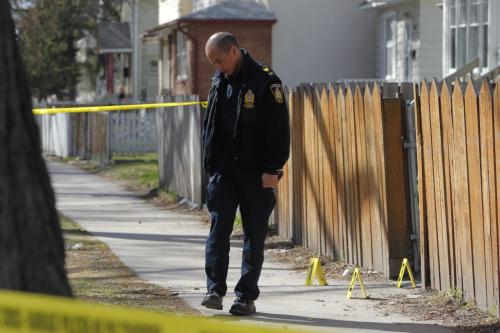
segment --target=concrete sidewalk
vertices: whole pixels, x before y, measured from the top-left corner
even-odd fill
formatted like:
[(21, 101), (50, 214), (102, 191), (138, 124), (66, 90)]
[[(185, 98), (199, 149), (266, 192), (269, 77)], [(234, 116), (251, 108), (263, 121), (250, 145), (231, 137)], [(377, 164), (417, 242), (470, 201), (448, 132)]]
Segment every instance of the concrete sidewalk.
[[(229, 289), (224, 301), (224, 311), (208, 310), (198, 305), (205, 292), (204, 245), (209, 226), (193, 216), (183, 215), (155, 207), (138, 198), (133, 193), (125, 191), (118, 185), (70, 166), (59, 163), (48, 162), (52, 183), (56, 193), (58, 209), (108, 245), (121, 260), (142, 278), (151, 282), (171, 289), (192, 306), (208, 316), (222, 317), (234, 320), (251, 321), (256, 324), (276, 324), (283, 326), (304, 328), (310, 331), (345, 332), (451, 332), (430, 322), (416, 322), (393, 313), (385, 313), (373, 308), (376, 303), (395, 294), (408, 293), (408, 290), (399, 290), (391, 284), (381, 284), (365, 283), (370, 299), (346, 299), (347, 281), (330, 281), (327, 287), (304, 287), (305, 272), (298, 272), (267, 257), (260, 280), (261, 296), (256, 303), (258, 313), (250, 318), (231, 317), (227, 311), (234, 298), (232, 291), (238, 279), (241, 256), (241, 241), (232, 242), (231, 258), (228, 282)], [(360, 290), (356, 288), (354, 295), (360, 295)]]

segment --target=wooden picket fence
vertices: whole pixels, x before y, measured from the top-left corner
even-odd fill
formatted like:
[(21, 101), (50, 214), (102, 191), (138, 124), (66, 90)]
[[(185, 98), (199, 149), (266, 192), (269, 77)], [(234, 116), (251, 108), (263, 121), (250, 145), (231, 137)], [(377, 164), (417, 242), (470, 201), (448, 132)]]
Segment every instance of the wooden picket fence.
[[(206, 185), (206, 177), (202, 170), (202, 155), (201, 138), (202, 132), (203, 110), (199, 105), (191, 105), (157, 109), (156, 116), (156, 125), (158, 144), (159, 181), (161, 186), (175, 193), (195, 205), (202, 206)], [(158, 102), (199, 102), (199, 97), (195, 95), (160, 96)]]
[(274, 217), (278, 225), (280, 235), (293, 239), (295, 243), (325, 254), (393, 276), (397, 273), (403, 258), (409, 255), (409, 220), (405, 163), (403, 143), (405, 118), (403, 97), (382, 98), (382, 88), (377, 84), (355, 84), (347, 87), (336, 85), (314, 87), (302, 86), (287, 91), (292, 134), (291, 157), (285, 168), (285, 176), (278, 188), (277, 206)]
[(470, 82), (466, 85), (456, 82), (452, 85), (434, 81), (430, 84), (423, 82), (420, 90), (416, 108), (418, 165), (419, 173), (420, 236), (422, 263), (422, 282), (434, 289), (446, 291), (451, 290), (462, 292), (466, 299), (475, 299), (479, 306), (500, 314), (499, 271), (500, 165), (500, 83), (493, 86), (486, 81), (476, 84)]

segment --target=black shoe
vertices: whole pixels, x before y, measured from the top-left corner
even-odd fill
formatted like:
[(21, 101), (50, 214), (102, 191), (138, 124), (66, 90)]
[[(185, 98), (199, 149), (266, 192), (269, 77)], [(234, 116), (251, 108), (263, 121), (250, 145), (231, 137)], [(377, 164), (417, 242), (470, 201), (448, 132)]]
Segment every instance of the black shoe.
[(211, 309), (222, 310), (223, 306), (222, 301), (223, 297), (218, 294), (217, 292), (213, 291), (212, 292), (208, 292), (201, 302), (201, 305)]
[(243, 316), (250, 315), (254, 314), (256, 312), (256, 308), (253, 300), (249, 300), (243, 297), (238, 297), (234, 302), (229, 312), (234, 315), (239, 315)]

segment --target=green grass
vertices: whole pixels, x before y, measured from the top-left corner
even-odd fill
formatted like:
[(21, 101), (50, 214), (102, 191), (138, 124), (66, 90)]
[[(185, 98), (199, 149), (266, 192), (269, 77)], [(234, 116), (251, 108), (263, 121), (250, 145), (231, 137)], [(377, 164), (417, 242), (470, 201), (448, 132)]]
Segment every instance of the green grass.
[(124, 182), (127, 189), (132, 191), (141, 195), (146, 195), (148, 199), (152, 199), (154, 204), (160, 206), (169, 206), (177, 202), (177, 194), (160, 188), (158, 166), (158, 154), (154, 153), (140, 154), (114, 155), (108, 165), (103, 165), (91, 160), (80, 160), (76, 158), (68, 158), (62, 159), (63, 162), (72, 164), (88, 172), (94, 173), (110, 179)]
[(456, 287), (452, 287), (451, 289), (450, 287), (446, 293), (447, 296), (459, 301), (463, 301), (464, 297), (463, 293), (461, 289)]
[(122, 155), (113, 155), (112, 160), (113, 164), (132, 163), (158, 163), (158, 154), (156, 153), (144, 153), (144, 154)]
[(132, 163), (120, 164), (109, 167), (104, 172), (113, 176), (117, 179), (131, 181), (137, 185), (145, 187), (145, 188), (154, 189), (159, 187), (158, 167), (156, 163), (141, 162)]
[(77, 159), (74, 157), (66, 157), (61, 160), (65, 163), (69, 163), (74, 161)]
[(84, 229), (67, 217), (61, 214), (59, 214), (59, 219), (61, 228), (63, 232), (82, 232), (85, 230)]
[(148, 192), (159, 187), (158, 162), (157, 154), (151, 154), (124, 155), (124, 156), (117, 155), (112, 157), (112, 163), (103, 170), (102, 173), (115, 179), (126, 181), (131, 188), (140, 192)]

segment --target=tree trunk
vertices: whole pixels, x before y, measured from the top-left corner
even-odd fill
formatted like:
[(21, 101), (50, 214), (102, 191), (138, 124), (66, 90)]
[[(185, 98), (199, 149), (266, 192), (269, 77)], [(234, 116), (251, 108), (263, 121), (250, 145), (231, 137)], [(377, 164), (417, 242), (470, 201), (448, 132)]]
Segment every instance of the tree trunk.
[(11, 15), (9, 0), (0, 0), (0, 289), (6, 289), (67, 296), (72, 295), (65, 269), (65, 249), (55, 205), (55, 201), (46, 166), (41, 154), (38, 130), (32, 111), (31, 96), (16, 40), (14, 25)]

